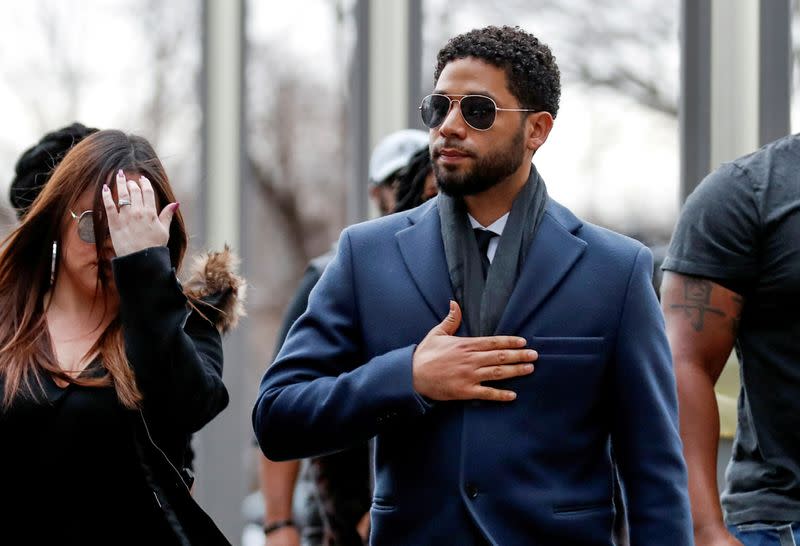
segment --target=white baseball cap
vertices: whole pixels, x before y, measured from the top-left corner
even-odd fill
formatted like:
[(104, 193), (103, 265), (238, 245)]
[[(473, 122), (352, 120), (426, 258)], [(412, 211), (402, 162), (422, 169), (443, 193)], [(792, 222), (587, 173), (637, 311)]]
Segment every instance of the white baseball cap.
[(378, 185), (385, 181), (388, 177), (407, 165), (412, 156), (429, 145), (429, 134), (425, 131), (414, 129), (406, 129), (391, 133), (383, 138), (374, 148), (370, 158), (369, 167), (369, 184)]

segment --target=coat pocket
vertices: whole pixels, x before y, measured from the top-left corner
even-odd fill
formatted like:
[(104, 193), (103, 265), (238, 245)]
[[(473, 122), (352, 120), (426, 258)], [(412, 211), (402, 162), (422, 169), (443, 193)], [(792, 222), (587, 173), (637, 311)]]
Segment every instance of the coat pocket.
[(553, 512), (556, 517), (579, 517), (585, 515), (593, 514), (599, 512), (609, 511), (613, 510), (612, 501), (610, 500), (587, 503), (578, 503), (559, 505), (553, 506)]
[(528, 339), (528, 346), (540, 353), (540, 358), (545, 357), (578, 356), (576, 357), (589, 356), (600, 356), (604, 354), (606, 346), (606, 340), (602, 337), (532, 337)]
[[(487, 386), (515, 391), (518, 396), (517, 406), (523, 405), (527, 408), (521, 413), (523, 422), (519, 424), (527, 430), (553, 437), (551, 441), (541, 438), (541, 442), (554, 441), (558, 446), (564, 443), (558, 437), (566, 430), (578, 430), (585, 426), (587, 417), (598, 409), (597, 405), (604, 392), (603, 384), (608, 357), (606, 353), (607, 341), (601, 337), (527, 337), (528, 347), (537, 351), (540, 356), (533, 362), (535, 369), (532, 374), (493, 382), (484, 382)], [(546, 430), (541, 427), (541, 411), (547, 412), (548, 417)]]

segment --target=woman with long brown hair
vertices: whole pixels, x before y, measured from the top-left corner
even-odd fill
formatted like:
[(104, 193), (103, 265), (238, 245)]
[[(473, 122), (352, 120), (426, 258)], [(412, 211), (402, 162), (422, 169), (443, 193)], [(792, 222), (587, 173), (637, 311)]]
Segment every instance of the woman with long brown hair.
[(217, 415), (229, 402), (222, 380), (222, 351), (220, 334), (234, 323), (241, 307), (236, 295), (243, 284), (233, 271), (233, 257), (227, 252), (211, 255), (196, 266), (194, 276), (182, 286), (176, 278), (186, 251), (187, 233), (162, 163), (146, 140), (117, 131), (100, 131), (86, 138), (64, 157), (20, 224), (0, 246), (0, 502), (0, 543), (21, 544), (228, 544), (225, 538), (190, 497), (191, 478), (184, 470), (188, 438)]

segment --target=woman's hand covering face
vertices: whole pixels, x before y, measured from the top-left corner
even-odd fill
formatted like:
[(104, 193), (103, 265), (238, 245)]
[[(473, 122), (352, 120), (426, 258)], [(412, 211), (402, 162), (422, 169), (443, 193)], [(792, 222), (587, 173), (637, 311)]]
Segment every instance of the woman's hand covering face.
[(155, 193), (149, 180), (144, 176), (140, 176), (139, 181), (127, 180), (124, 172), (120, 169), (116, 176), (118, 203), (114, 202), (113, 196), (108, 186), (104, 184), (102, 196), (114, 251), (117, 256), (122, 256), (155, 246), (166, 246), (169, 239), (169, 229), (174, 214), (178, 207), (178, 203), (171, 203), (165, 206), (160, 213), (157, 209)]

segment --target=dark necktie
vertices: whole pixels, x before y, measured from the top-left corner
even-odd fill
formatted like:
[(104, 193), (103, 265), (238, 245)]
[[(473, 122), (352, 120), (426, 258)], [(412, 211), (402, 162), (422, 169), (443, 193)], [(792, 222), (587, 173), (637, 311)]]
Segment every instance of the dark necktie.
[(488, 256), (488, 248), (491, 241), (497, 234), (488, 230), (480, 228), (474, 228), (474, 232), (477, 242), (480, 254), (482, 270), (484, 279), (486, 279), (490, 263)]

